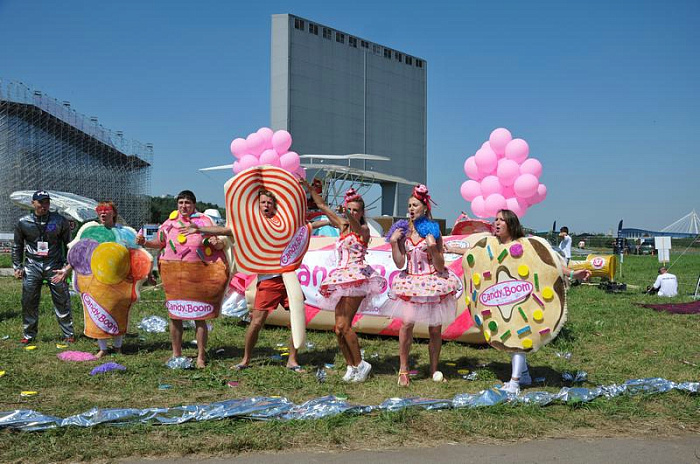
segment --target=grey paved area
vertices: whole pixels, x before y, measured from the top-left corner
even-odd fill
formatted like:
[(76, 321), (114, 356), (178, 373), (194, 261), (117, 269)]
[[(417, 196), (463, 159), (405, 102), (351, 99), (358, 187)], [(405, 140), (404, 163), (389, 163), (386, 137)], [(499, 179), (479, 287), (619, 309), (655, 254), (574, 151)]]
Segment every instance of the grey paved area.
[(210, 464), (237, 463), (245, 464), (262, 463), (271, 464), (314, 463), (349, 464), (422, 464), (467, 463), (489, 464), (496, 463), (522, 463), (545, 464), (556, 463), (579, 464), (604, 463), (624, 464), (655, 463), (677, 463), (700, 464), (700, 436), (695, 435), (678, 438), (661, 439), (623, 438), (581, 439), (555, 439), (535, 440), (523, 443), (491, 445), (452, 444), (431, 448), (403, 448), (391, 450), (373, 451), (263, 453), (257, 453), (225, 458), (199, 458), (194, 456), (182, 458), (127, 460), (121, 463), (175, 464), (196, 462)]

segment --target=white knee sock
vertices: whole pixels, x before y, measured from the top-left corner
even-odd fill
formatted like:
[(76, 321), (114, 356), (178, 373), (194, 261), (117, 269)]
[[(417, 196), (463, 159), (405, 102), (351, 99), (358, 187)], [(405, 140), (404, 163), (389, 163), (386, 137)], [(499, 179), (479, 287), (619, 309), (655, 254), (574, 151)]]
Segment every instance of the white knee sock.
[(107, 351), (107, 339), (99, 339), (97, 340), (99, 348), (102, 351)]
[(113, 347), (118, 349), (122, 347), (123, 337), (123, 335), (118, 335), (113, 338)]
[(515, 378), (520, 378), (521, 373), (525, 370), (527, 365), (526, 361), (526, 357), (524, 353), (513, 353), (512, 356), (512, 371), (511, 380)]

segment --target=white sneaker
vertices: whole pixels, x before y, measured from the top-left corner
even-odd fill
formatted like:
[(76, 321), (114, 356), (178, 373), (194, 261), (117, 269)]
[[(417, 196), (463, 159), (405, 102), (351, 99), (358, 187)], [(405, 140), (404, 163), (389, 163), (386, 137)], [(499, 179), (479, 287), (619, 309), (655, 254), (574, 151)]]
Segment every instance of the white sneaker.
[(520, 392), (519, 383), (512, 380), (510, 380), (510, 381), (503, 384), (499, 389), (509, 394), (515, 395), (515, 396), (519, 395)]
[(347, 368), (346, 372), (342, 379), (345, 382), (349, 382), (353, 380), (357, 373), (358, 368), (357, 367), (348, 365)]
[(372, 368), (371, 364), (363, 360), (357, 367), (356, 375), (352, 381), (360, 383), (366, 381), (369, 376), (370, 372)]
[(528, 386), (532, 385), (532, 379), (528, 368), (525, 369), (525, 370), (520, 373), (520, 375), (519, 384), (523, 386)]

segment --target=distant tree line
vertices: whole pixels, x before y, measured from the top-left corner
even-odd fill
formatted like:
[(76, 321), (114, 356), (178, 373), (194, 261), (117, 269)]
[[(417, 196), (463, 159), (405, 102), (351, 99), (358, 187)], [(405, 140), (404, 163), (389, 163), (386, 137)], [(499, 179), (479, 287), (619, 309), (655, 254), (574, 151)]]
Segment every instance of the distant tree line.
[[(163, 222), (167, 219), (171, 212), (177, 209), (175, 198), (172, 196), (167, 196), (165, 197), (151, 197), (150, 210), (150, 222), (159, 224)], [(208, 209), (217, 209), (220, 213), (222, 218), (225, 218), (225, 209), (216, 204), (197, 201), (196, 206), (198, 211), (202, 212)]]

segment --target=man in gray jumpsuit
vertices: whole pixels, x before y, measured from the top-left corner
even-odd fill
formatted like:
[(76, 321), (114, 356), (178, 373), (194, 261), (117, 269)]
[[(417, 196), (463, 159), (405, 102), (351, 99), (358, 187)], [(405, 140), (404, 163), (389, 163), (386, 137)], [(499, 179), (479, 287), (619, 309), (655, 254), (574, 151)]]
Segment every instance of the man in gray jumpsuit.
[(41, 190), (34, 193), (32, 204), (35, 211), (19, 219), (15, 228), (12, 255), (15, 278), (23, 279), (22, 297), (23, 331), (24, 336), (21, 342), (25, 344), (33, 342), (37, 335), (39, 315), (39, 306), (41, 289), (44, 279), (48, 282), (54, 306), (54, 310), (65, 341), (74, 342), (74, 332), (72, 318), (70, 297), (66, 278), (68, 274), (64, 252), (70, 239), (70, 228), (67, 220), (58, 213), (50, 212), (50, 197), (46, 191)]

